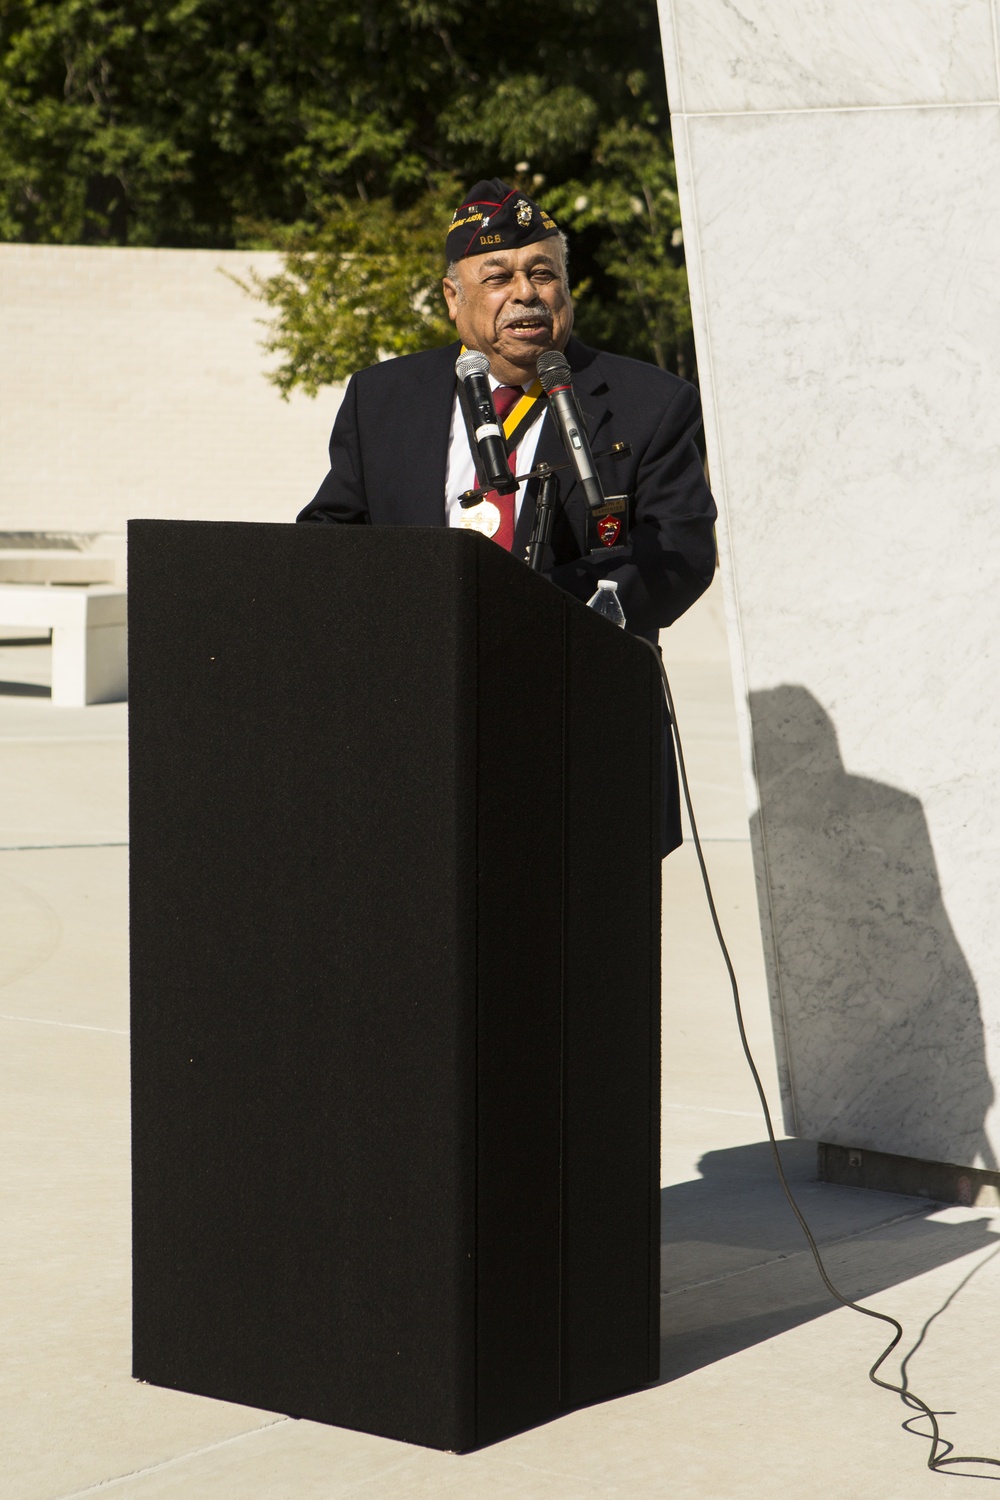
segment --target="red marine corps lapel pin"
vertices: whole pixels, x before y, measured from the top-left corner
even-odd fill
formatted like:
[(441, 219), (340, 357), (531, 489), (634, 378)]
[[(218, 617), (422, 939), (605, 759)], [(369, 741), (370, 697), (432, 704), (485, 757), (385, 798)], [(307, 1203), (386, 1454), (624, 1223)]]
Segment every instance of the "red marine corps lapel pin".
[(594, 511), (588, 511), (586, 517), (586, 543), (588, 552), (597, 552), (626, 545), (629, 539), (630, 513), (633, 507), (633, 497), (623, 495), (607, 496), (605, 505)]
[(621, 530), (621, 520), (617, 517), (606, 515), (599, 521), (597, 529), (602, 544), (607, 547), (613, 547)]

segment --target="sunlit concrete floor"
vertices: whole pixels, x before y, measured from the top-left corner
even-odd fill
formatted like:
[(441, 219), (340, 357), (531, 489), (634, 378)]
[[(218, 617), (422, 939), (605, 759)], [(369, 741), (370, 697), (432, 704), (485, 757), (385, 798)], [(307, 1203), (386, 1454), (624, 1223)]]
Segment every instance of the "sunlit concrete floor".
[[(48, 647), (0, 643), (0, 998), (3, 1231), (0, 1247), (0, 1409), (3, 1419), (0, 1496), (8, 1500), (65, 1500), (84, 1495), (288, 1500), (453, 1496), (479, 1500), (656, 1497), (910, 1500), (940, 1491), (942, 1480), (926, 1471), (926, 1439), (902, 1426), (912, 1412), (868, 1383), (865, 1373), (884, 1343), (882, 1327), (830, 1303), (773, 1180), (755, 1095), (739, 1049), (726, 973), (716, 950), (690, 844), (664, 867), (663, 1374), (658, 1386), (529, 1431), (474, 1455), (458, 1457), (134, 1383), (130, 1378), (126, 910), (126, 711), (124, 705), (55, 710), (47, 698)], [(888, 1365), (941, 1412), (944, 1431), (960, 1453), (1000, 1454), (995, 1351), (1000, 1330), (1000, 1215), (815, 1183), (812, 1143), (787, 1142), (786, 1167), (843, 1290), (904, 1319), (905, 1340)], [(720, 597), (715, 590), (664, 638), (711, 874), (742, 983), (750, 1037), (775, 1106), (777, 1095)]]

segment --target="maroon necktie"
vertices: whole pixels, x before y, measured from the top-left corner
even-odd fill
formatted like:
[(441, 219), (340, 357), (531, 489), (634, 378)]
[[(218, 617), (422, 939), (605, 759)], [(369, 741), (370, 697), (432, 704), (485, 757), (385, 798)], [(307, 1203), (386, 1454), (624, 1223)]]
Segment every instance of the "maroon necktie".
[[(500, 513), (500, 524), (492, 539), (508, 551), (512, 550), (516, 515), (516, 491), (504, 495), (492, 489), (484, 499), (496, 506)], [(493, 393), (494, 404), (499, 424), (502, 430), (505, 419), (524, 394), (522, 386), (501, 385)], [(515, 472), (516, 452), (509, 454), (509, 462), (512, 474)]]

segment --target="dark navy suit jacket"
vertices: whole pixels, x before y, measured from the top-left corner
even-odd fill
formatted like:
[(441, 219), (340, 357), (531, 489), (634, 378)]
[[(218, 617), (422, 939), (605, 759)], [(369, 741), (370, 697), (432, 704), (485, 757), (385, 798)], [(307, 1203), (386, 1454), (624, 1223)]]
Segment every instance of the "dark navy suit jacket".
[[(552, 534), (552, 581), (583, 601), (591, 597), (599, 578), (615, 578), (629, 629), (654, 641), (657, 630), (673, 622), (710, 585), (715, 569), (714, 523), (716, 512), (695, 441), (702, 420), (696, 388), (653, 365), (591, 349), (572, 338), (565, 350), (595, 453), (621, 440), (632, 445), (629, 460), (597, 463), (605, 493), (635, 495), (634, 517), (628, 546), (597, 554), (586, 551), (585, 500), (570, 471), (560, 473), (560, 501)], [(305, 522), (423, 526), (445, 525), (445, 480), (455, 382), (457, 344), (391, 360), (358, 372), (348, 385), (330, 440), (330, 471), (314, 499), (296, 518)], [(665, 741), (664, 853), (681, 841), (674, 754), (667, 735)], [(537, 481), (527, 485), (515, 533), (513, 555), (523, 557), (532, 529)], [(561, 464), (565, 459), (557, 427), (546, 413), (534, 461)]]

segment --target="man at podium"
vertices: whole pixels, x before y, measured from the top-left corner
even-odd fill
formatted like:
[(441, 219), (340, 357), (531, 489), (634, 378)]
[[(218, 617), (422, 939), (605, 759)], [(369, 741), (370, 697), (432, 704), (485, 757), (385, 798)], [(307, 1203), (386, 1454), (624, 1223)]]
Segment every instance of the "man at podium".
[[(463, 508), (459, 498), (480, 483), (456, 377), (456, 360), (463, 350), (478, 350), (489, 359), (489, 381), (513, 472), (526, 473), (541, 462), (562, 466), (567, 458), (535, 369), (541, 352), (564, 351), (595, 456), (621, 442), (632, 450), (624, 461), (596, 458), (604, 494), (625, 496), (622, 527), (608, 526), (597, 536), (573, 469), (562, 468), (547, 574), (555, 584), (585, 602), (603, 578), (615, 580), (629, 630), (653, 640), (701, 595), (715, 575), (715, 510), (695, 440), (702, 421), (698, 393), (692, 385), (650, 364), (587, 347), (572, 336), (573, 312), (568, 282), (566, 238), (546, 211), (526, 194), (495, 178), (475, 184), (456, 211), (447, 234), (444, 296), (459, 339), (451, 345), (379, 363), (352, 376), (330, 439), (330, 470), (315, 497), (297, 518), (300, 522), (405, 526), (472, 526), (522, 558), (531, 535), (538, 481), (530, 480), (511, 495), (492, 492), (474, 509)], [(665, 765), (664, 850), (681, 842), (674, 767)]]

